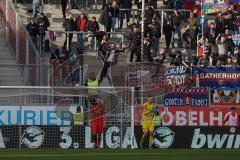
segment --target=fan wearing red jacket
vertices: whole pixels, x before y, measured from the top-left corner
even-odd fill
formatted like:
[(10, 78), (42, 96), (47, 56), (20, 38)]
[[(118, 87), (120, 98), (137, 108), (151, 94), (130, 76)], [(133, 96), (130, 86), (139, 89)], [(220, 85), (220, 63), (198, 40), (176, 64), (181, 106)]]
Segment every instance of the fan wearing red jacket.
[(96, 148), (100, 148), (101, 136), (101, 135), (103, 132), (104, 127), (104, 123), (105, 117), (104, 118), (105, 113), (105, 109), (100, 98), (97, 98), (95, 103), (91, 106), (90, 114), (91, 122), (91, 130), (94, 142)]

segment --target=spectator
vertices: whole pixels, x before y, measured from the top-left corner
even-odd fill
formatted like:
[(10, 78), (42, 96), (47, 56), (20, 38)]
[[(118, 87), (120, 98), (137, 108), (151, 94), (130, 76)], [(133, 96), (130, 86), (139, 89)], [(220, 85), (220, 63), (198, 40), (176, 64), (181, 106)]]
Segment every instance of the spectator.
[[(178, 10), (174, 10), (173, 19), (174, 30), (174, 34), (177, 33), (178, 37), (178, 42), (177, 44), (180, 49), (182, 46), (182, 38), (180, 25), (181, 23), (181, 19), (182, 19), (180, 14)], [(174, 41), (175, 43), (175, 40), (173, 40)], [(173, 38), (174, 39), (174, 35)]]
[(212, 45), (209, 45), (208, 41), (209, 40), (204, 37), (203, 37), (197, 42), (198, 52), (198, 56), (202, 56), (203, 52), (204, 53), (208, 55), (211, 55), (209, 54), (211, 46)]
[(183, 1), (181, 0), (175, 0), (174, 3), (173, 7), (174, 5), (174, 9), (177, 9), (178, 10), (183, 8)]
[(96, 17), (92, 17), (92, 19), (88, 22), (87, 27), (88, 32), (90, 32), (93, 34), (89, 34), (88, 37), (89, 48), (92, 49), (93, 49), (94, 45), (94, 37), (96, 37), (96, 34), (99, 30), (99, 25), (97, 21), (96, 22)]
[[(70, 0), (71, 5), (71, 9), (78, 9), (77, 4), (77, 0)], [(86, 1), (87, 1), (88, 0), (86, 0)]]
[(153, 62), (151, 55), (150, 46), (150, 39), (148, 38), (144, 38), (143, 54), (143, 62)]
[(31, 22), (26, 25), (26, 29), (28, 32), (32, 41), (35, 46), (36, 48), (38, 44), (38, 36), (40, 35), (39, 31), (39, 27), (35, 19), (32, 19)]
[(159, 47), (161, 35), (161, 29), (160, 24), (155, 20), (157, 19), (153, 19), (151, 25), (149, 25), (150, 29), (150, 30), (151, 46), (154, 52), (155, 56), (156, 56), (156, 55), (159, 51)]
[(153, 7), (148, 4), (146, 4), (145, 13), (145, 21), (146, 25), (148, 25), (152, 23), (152, 20), (154, 16), (155, 12), (153, 8), (151, 8)]
[(209, 26), (205, 32), (205, 36), (210, 44), (211, 46), (216, 44), (216, 39), (219, 33), (217, 29), (216, 30), (216, 26), (213, 21), (212, 23), (211, 21), (210, 26), (210, 28)]
[(213, 47), (212, 45), (209, 58), (209, 66), (216, 66), (217, 60), (219, 58), (218, 54), (217, 49), (214, 45)]
[(63, 17), (65, 20), (66, 16), (66, 7), (67, 9), (68, 0), (61, 0), (61, 5)]
[[(64, 21), (63, 25), (66, 32), (71, 32), (75, 30), (76, 26), (73, 17), (72, 19), (72, 14), (70, 11), (67, 15), (65, 20)], [(63, 47), (63, 50), (66, 50), (67, 41), (68, 39), (69, 48), (68, 48), (69, 50), (68, 51), (72, 50), (71, 49), (71, 44), (73, 36), (73, 33), (66, 33), (66, 36)]]
[(234, 49), (235, 45), (234, 45), (230, 31), (231, 30), (226, 29), (224, 34), (223, 35), (225, 38), (226, 43), (227, 47), (226, 45), (227, 49), (227, 53), (229, 54), (233, 54)]
[[(195, 16), (193, 12), (190, 13), (190, 18), (189, 18), (187, 23), (188, 27), (187, 30), (189, 31), (187, 31), (183, 34), (183, 38), (186, 43), (189, 44), (190, 44), (191, 48), (191, 49), (195, 49), (196, 47), (197, 41), (196, 43), (198, 31), (199, 26), (198, 22), (198, 18), (196, 17)], [(188, 37), (190, 37), (190, 41), (191, 40), (189, 43)]]
[(225, 23), (225, 29), (230, 29), (228, 30), (234, 31), (234, 19), (232, 18), (234, 18), (232, 13), (228, 13), (226, 17), (225, 21), (224, 25)]
[(53, 67), (53, 74), (51, 78), (53, 78), (53, 82), (52, 80), (53, 85), (58, 86), (62, 86), (62, 68), (61, 63), (62, 65), (62, 60), (60, 52), (58, 48), (54, 48), (51, 53), (50, 62)]
[(37, 20), (37, 24), (39, 25), (40, 39), (40, 47), (43, 47), (43, 40), (45, 39), (46, 31), (47, 31), (49, 26), (50, 26), (50, 23), (47, 16), (43, 15), (45, 14), (43, 13), (38, 14), (40, 15), (38, 19)]
[(177, 51), (176, 54), (172, 54), (169, 56), (173, 58), (172, 59), (170, 65), (173, 66), (181, 66), (182, 64), (182, 55), (180, 51)]
[(223, 34), (225, 30), (225, 18), (224, 17), (220, 12), (215, 19), (216, 29), (219, 33), (219, 34)]
[(172, 41), (172, 32), (173, 34), (174, 28), (173, 24), (172, 15), (170, 14), (168, 14), (164, 22), (163, 31), (165, 35), (166, 47), (168, 50), (171, 43), (172, 42), (172, 48), (174, 48), (174, 45)]
[(205, 67), (209, 66), (210, 59), (209, 58), (204, 52), (201, 58), (200, 56), (200, 58), (198, 62), (198, 66), (201, 67)]
[(119, 26), (119, 23), (118, 25), (120, 11), (118, 5), (117, 6), (117, 1), (115, 0), (113, 0), (112, 3), (110, 10), (111, 17), (112, 19), (112, 23), (111, 23), (112, 25), (111, 26), (112, 32), (116, 32)]
[(106, 57), (107, 54), (105, 48), (106, 43), (107, 45), (108, 39), (107, 35), (104, 35), (99, 45), (98, 51), (99, 51), (101, 55), (100, 54), (100, 58), (104, 61)]
[(187, 46), (185, 46), (182, 51), (182, 56), (183, 62), (182, 62), (185, 67), (191, 67), (192, 65), (192, 55), (190, 51), (189, 52), (189, 47)]
[(111, 5), (111, 1), (113, 0), (103, 0), (102, 10), (107, 9), (105, 8)]
[(103, 25), (105, 27), (105, 31), (108, 32), (112, 31), (111, 30), (112, 22), (112, 16), (110, 11), (110, 7), (108, 6), (107, 5), (101, 14), (99, 19), (99, 23)]
[(120, 9), (129, 9), (129, 10), (120, 11), (120, 29), (122, 29), (123, 25), (123, 21), (125, 18), (126, 15), (127, 24), (127, 26), (130, 21), (131, 13), (130, 8), (131, 10), (132, 8), (132, 1), (130, 0), (119, 0), (119, 3)]
[(33, 0), (33, 12), (32, 17), (35, 18), (36, 18), (37, 12), (40, 13), (44, 12), (43, 11), (43, 8), (41, 0)]
[(117, 56), (118, 56), (117, 54), (121, 52), (123, 52), (123, 50), (120, 50), (116, 49), (116, 44), (114, 43), (109, 43), (104, 46), (106, 46), (106, 50), (107, 56), (104, 62), (104, 65), (101, 71), (100, 76), (99, 83), (101, 83), (103, 79), (107, 76), (108, 70), (109, 67), (117, 63)]
[(216, 39), (218, 50), (218, 52), (219, 56), (224, 58), (227, 54), (227, 45), (225, 37), (221, 35), (219, 35)]
[(81, 9), (89, 9), (89, 5), (88, 7), (89, 3), (89, 0), (81, 0)]
[(137, 25), (135, 25), (133, 29), (133, 32), (130, 33), (129, 38), (131, 41), (132, 42), (131, 49), (130, 62), (133, 62), (134, 56), (135, 54), (136, 58), (135, 62), (141, 62), (141, 46), (140, 48), (141, 44), (141, 33)]
[[(76, 25), (76, 28), (78, 32), (86, 32), (87, 30), (88, 19), (87, 18), (85, 14), (83, 13), (81, 13), (80, 16), (77, 17), (75, 21)], [(85, 34), (81, 33), (78, 33), (77, 36), (77, 52), (82, 54), (84, 50), (84, 40)]]
[(153, 58), (155, 62), (162, 65), (163, 64), (165, 59), (166, 59), (166, 52), (165, 54), (166, 50), (163, 48), (161, 48), (159, 54), (155, 57)]
[(163, 64), (165, 59), (166, 59), (166, 55), (165, 50), (166, 49), (162, 48), (161, 47), (160, 52), (157, 56), (153, 58), (154, 61), (157, 65), (155, 72), (151, 78), (153, 79), (153, 78), (157, 77), (158, 72), (159, 74), (160, 66), (161, 68)]
[(229, 56), (227, 60), (226, 68), (227, 67), (236, 67), (236, 62), (235, 64), (231, 56)]

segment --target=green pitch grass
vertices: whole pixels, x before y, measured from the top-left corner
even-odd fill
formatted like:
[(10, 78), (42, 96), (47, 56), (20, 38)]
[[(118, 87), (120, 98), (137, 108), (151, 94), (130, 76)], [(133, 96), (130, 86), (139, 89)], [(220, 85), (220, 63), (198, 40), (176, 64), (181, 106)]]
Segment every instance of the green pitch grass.
[(33, 150), (25, 149), (14, 150), (6, 149), (0, 149), (0, 160), (240, 160), (240, 150), (231, 150), (227, 149), (209, 150), (177, 149), (157, 150), (151, 149), (153, 150), (142, 150), (138, 149), (134, 150), (122, 150), (98, 149), (100, 150), (93, 149), (85, 150), (87, 149), (69, 150), (52, 150), (48, 149), (42, 150), (37, 149)]

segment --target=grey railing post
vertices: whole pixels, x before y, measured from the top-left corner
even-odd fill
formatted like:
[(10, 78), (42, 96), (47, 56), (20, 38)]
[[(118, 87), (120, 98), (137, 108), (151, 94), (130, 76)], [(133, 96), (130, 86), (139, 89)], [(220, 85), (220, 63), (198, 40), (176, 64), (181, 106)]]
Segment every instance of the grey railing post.
[(8, 29), (9, 21), (9, 0), (6, 0), (6, 41), (8, 45), (9, 43), (9, 27)]
[(20, 45), (19, 44), (19, 16), (17, 12), (16, 14), (16, 62), (19, 63), (19, 49)]
[(69, 42), (69, 33), (68, 32), (66, 33), (67, 39), (67, 51), (71, 50), (70, 49)]

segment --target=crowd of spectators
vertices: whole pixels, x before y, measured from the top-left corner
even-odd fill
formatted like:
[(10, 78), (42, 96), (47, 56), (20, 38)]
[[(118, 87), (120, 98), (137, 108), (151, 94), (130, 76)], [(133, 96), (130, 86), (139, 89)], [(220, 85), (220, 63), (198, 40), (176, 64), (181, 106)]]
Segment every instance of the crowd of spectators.
[[(104, 61), (105, 70), (102, 74), (101, 80), (105, 75), (110, 64), (115, 64), (118, 51), (124, 52), (125, 48), (117, 49), (117, 45), (113, 44), (111, 40), (114, 36), (107, 33), (112, 32), (117, 32), (123, 29), (125, 36), (129, 41), (129, 62), (142, 62), (163, 64), (167, 63), (172, 66), (178, 66), (183, 65), (187, 67), (194, 66), (198, 66), (202, 67), (209, 66), (225, 66), (232, 67), (240, 65), (240, 48), (233, 42), (232, 33), (239, 33), (239, 23), (240, 15), (238, 5), (230, 5), (227, 11), (216, 15), (210, 15), (211, 19), (206, 19), (203, 25), (197, 11), (198, 5), (190, 11), (184, 10), (183, 0), (163, 0), (164, 7), (158, 8), (157, 4), (157, 0), (146, 0), (144, 26), (144, 34), (141, 33), (141, 11), (137, 11), (137, 15), (134, 17), (131, 10), (135, 4), (141, 10), (142, 0), (109, 0), (103, 1), (101, 14), (99, 20), (95, 17), (90, 17), (82, 10), (81, 14), (74, 19), (70, 10), (67, 10), (68, 0), (61, 0), (62, 11), (64, 20), (63, 25), (65, 31), (78, 31), (77, 36), (77, 46), (76, 50), (77, 54), (82, 54), (86, 48), (83, 41), (88, 38), (89, 49), (94, 49), (94, 36), (97, 40), (97, 47), (100, 54), (100, 59)], [(44, 32), (50, 24), (46, 16), (42, 13), (42, 7), (38, 0), (33, 0), (33, 18), (37, 18), (36, 22), (34, 19), (26, 26), (34, 43), (37, 44), (37, 36), (44, 37)], [(67, 34), (63, 45), (61, 54), (65, 55), (72, 51), (72, 41), (73, 33)], [(88, 1), (84, 1), (79, 9), (85, 9), (89, 8)], [(71, 1), (72, 8), (78, 8), (76, 0)], [(140, 48), (142, 38), (144, 39), (143, 49)], [(165, 46), (160, 43), (161, 38), (165, 40)], [(37, 9), (40, 13), (38, 17), (35, 14)], [(135, 19), (135, 23), (130, 23), (131, 18)], [(80, 32), (89, 32), (87, 35)], [(163, 23), (161, 23), (161, 17), (163, 17)], [(126, 25), (123, 24), (126, 19)], [(160, 12), (163, 8), (164, 12)]]

